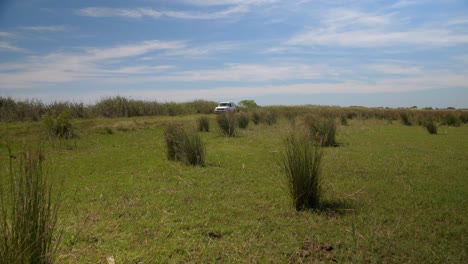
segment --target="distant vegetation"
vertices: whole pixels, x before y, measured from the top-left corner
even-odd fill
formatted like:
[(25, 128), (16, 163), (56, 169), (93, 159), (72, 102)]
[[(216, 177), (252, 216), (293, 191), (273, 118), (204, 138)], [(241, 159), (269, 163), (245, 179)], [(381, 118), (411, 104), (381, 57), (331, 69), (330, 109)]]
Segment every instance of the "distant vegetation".
[[(197, 114), (212, 114), (218, 102), (201, 100), (181, 103), (148, 101), (129, 99), (119, 96), (110, 98), (106, 98), (92, 105), (86, 105), (82, 103), (58, 102), (47, 104), (37, 100), (28, 100), (20, 101), (0, 96), (0, 122), (25, 121), (40, 121), (46, 117), (55, 118), (66, 111), (68, 118), (90, 118), (103, 117), (110, 118), (144, 116), (173, 116)], [(284, 117), (293, 122), (296, 117), (312, 113), (327, 117), (340, 118), (343, 125), (350, 119), (356, 118), (363, 119), (370, 119), (399, 120), (405, 125), (418, 124), (423, 125), (420, 121), (430, 119), (437, 123), (453, 126), (458, 126), (462, 123), (468, 123), (468, 111), (457, 110), (452, 107), (434, 110), (430, 107), (419, 109), (413, 107), (409, 108), (368, 108), (356, 106), (349, 107), (319, 106), (310, 105), (302, 106), (273, 106), (259, 107), (254, 100), (241, 100), (239, 104), (242, 112), (251, 112), (250, 119), (256, 125), (260, 123), (271, 125), (276, 123), (278, 117)]]
[(212, 101), (197, 100), (191, 102), (181, 103), (167, 102), (163, 103), (151, 101), (135, 100), (117, 96), (117, 97), (104, 99), (93, 105), (84, 105), (83, 103), (61, 102), (55, 102), (48, 105), (36, 100), (17, 101), (10, 98), (0, 97), (0, 122), (19, 121), (39, 121), (45, 116), (56, 117), (65, 111), (68, 113), (70, 118), (85, 118), (106, 117), (110, 118), (121, 117), (148, 116), (170, 116), (194, 114), (205, 114), (212, 113), (217, 103)]

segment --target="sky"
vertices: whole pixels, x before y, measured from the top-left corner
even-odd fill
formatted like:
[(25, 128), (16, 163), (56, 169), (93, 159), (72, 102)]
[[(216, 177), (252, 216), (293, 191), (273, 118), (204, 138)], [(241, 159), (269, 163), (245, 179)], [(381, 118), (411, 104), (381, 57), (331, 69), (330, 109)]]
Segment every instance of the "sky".
[(94, 103), (105, 98), (118, 95), (130, 98), (166, 102), (170, 101), (181, 102), (199, 99), (218, 101), (254, 100), (261, 105), (325, 105), (383, 107), (447, 107), (468, 108), (468, 0), (462, 0), (267, 0), (110, 0), (106, 1), (40, 0), (0, 0), (0, 96), (18, 99), (37, 99), (45, 102), (64, 101)]

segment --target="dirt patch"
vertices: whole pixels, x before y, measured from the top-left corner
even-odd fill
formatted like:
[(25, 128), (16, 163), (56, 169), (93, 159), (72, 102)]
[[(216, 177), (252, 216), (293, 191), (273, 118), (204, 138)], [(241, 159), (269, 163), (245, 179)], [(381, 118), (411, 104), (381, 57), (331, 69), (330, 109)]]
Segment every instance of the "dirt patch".
[(299, 249), (292, 253), (289, 259), (289, 263), (310, 263), (333, 262), (337, 262), (337, 261), (334, 255), (334, 247), (329, 243), (321, 243), (313, 241), (305, 241)]

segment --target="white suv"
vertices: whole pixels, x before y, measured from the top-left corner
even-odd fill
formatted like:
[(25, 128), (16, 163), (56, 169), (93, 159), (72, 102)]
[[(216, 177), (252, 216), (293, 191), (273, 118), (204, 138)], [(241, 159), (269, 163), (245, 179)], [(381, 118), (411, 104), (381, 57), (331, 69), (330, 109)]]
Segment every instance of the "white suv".
[(217, 113), (232, 112), (236, 112), (237, 110), (236, 104), (232, 102), (222, 102), (215, 108), (214, 112)]

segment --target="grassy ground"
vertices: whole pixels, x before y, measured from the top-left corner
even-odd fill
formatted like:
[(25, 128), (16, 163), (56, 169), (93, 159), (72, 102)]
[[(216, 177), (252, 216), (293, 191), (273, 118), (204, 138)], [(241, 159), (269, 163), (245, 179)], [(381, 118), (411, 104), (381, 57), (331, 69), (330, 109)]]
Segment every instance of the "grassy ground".
[[(350, 120), (350, 125), (340, 127), (337, 138), (339, 147), (325, 149), (323, 174), (325, 191), (326, 210), (319, 212), (296, 212), (291, 205), (284, 179), (277, 162), (279, 154), (283, 149), (282, 138), (289, 124), (284, 120), (272, 126), (250, 124), (248, 130), (240, 130), (239, 137), (227, 138), (214, 130), (215, 120), (211, 120), (211, 132), (201, 134), (207, 145), (207, 166), (202, 168), (188, 166), (166, 160), (162, 125), (174, 121), (195, 125), (197, 116), (86, 120), (75, 122), (81, 138), (65, 143), (47, 143), (48, 160), (53, 162), (54, 175), (66, 177), (59, 222), (63, 232), (59, 255), (59, 263), (107, 263), (106, 258), (112, 256), (119, 263), (196, 262), (327, 262), (418, 263), (467, 263), (468, 208), (468, 126), (439, 128), (439, 135), (431, 135), (422, 127), (404, 127), (398, 122)], [(24, 138), (41, 135), (41, 123), (0, 124), (0, 136), (9, 139), (17, 151)]]

